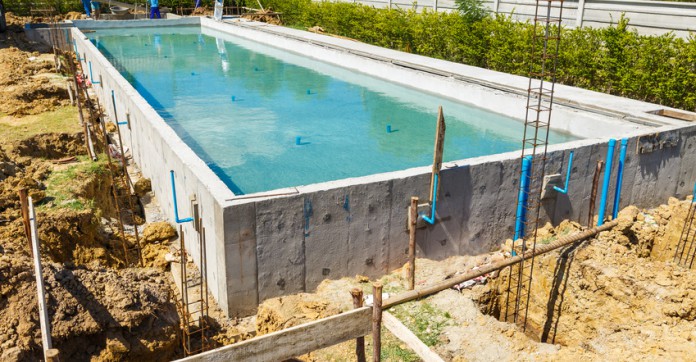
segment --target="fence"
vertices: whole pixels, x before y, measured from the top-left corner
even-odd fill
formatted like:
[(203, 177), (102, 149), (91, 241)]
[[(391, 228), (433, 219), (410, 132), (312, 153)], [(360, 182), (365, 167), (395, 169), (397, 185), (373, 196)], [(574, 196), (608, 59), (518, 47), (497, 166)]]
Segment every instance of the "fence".
[[(658, 35), (673, 31), (677, 37), (687, 38), (690, 32), (696, 31), (696, 2), (689, 3), (640, 0), (577, 0), (564, 2), (563, 23), (568, 26), (575, 27), (579, 26), (606, 27), (617, 22), (623, 12), (630, 21), (630, 25), (641, 34), (650, 35)], [(418, 10), (426, 9), (433, 9), (439, 11), (451, 11), (456, 10), (455, 0), (423, 0), (419, 1), (397, 0), (340, 0), (348, 2), (356, 2), (381, 8), (414, 8)], [(514, 19), (524, 21), (531, 19), (534, 13), (535, 0), (484, 0), (484, 5), (494, 13), (512, 15)]]

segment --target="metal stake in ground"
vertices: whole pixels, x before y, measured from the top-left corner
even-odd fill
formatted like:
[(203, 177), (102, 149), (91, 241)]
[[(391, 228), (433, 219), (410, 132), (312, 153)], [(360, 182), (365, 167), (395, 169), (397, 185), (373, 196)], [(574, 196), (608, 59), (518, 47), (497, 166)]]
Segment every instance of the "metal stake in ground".
[(373, 286), (373, 307), (372, 328), (373, 350), (373, 361), (377, 362), (381, 360), (381, 330), (382, 308), (382, 285), (379, 283), (374, 283)]
[[(365, 350), (364, 337), (358, 337), (356, 340), (356, 362), (366, 362)], [(355, 288), (351, 290), (351, 294), (353, 299), (353, 305), (355, 309), (363, 307), (363, 292), (360, 288)]]
[(35, 212), (31, 196), (28, 200), (29, 216), (33, 253), (37, 291), (42, 341), (44, 355), (47, 356), (48, 352), (52, 347), (50, 331), (50, 322), (46, 306), (45, 289), (42, 274), (42, 269), (39, 250), (39, 243)]

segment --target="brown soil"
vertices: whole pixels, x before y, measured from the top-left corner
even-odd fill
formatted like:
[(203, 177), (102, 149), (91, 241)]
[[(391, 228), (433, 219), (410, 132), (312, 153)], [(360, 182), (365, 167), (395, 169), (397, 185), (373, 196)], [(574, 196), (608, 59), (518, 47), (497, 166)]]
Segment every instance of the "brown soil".
[[(172, 281), (162, 254), (164, 242), (160, 241), (142, 241), (146, 268), (137, 268), (137, 254), (131, 225), (127, 225), (126, 240), (130, 266), (126, 266), (121, 235), (116, 222), (118, 218), (111, 197), (112, 186), (121, 195), (118, 200), (126, 220), (138, 219), (125, 210), (128, 195), (120, 190), (120, 182), (112, 185), (109, 168), (103, 161), (95, 163), (85, 157), (85, 143), (81, 133), (66, 133), (55, 123), (47, 123), (39, 135), (23, 126), (23, 115), (43, 114), (69, 103), (63, 78), (53, 72), (53, 54), (39, 53), (48, 49), (27, 41), (22, 30), (23, 21), (9, 15), (10, 30), (0, 36), (0, 127), (12, 127), (13, 139), (0, 139), (0, 322), (0, 361), (38, 360), (42, 358), (38, 311), (32, 256), (21, 218), (18, 190), (25, 187), (35, 203), (37, 212), (38, 230), (54, 347), (58, 348), (64, 361), (117, 361), (167, 360), (182, 356), (178, 337), (179, 317), (172, 296)], [(63, 182), (59, 187), (67, 200), (55, 199), (46, 194), (55, 182)], [(51, 162), (67, 156), (76, 158), (67, 164)], [(56, 181), (52, 176), (62, 172), (66, 175), (64, 181)]]

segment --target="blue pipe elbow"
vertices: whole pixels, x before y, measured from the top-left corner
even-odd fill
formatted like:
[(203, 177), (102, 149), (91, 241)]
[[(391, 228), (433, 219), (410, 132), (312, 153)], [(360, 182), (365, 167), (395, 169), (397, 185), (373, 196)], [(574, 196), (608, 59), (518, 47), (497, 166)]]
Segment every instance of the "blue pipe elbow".
[(93, 84), (99, 84), (100, 82), (94, 80), (92, 72), (92, 65), (91, 61), (88, 61), (89, 70), (90, 76), (90, 82)]
[(558, 192), (563, 194), (567, 194), (568, 190), (569, 182), (571, 174), (573, 160), (574, 152), (575, 151), (571, 151), (569, 156), (568, 167), (566, 176), (564, 189), (562, 189), (556, 186), (554, 186), (554, 190)]
[(617, 173), (617, 181), (614, 199), (613, 210), (612, 215), (612, 219), (616, 219), (618, 216), (622, 186), (623, 175), (626, 155), (628, 139), (624, 137), (621, 141), (619, 161)]
[(175, 218), (176, 223), (184, 223), (193, 221), (193, 218), (189, 217), (190, 218), (181, 219), (179, 218), (178, 209), (178, 205), (176, 196), (176, 192), (174, 176), (174, 171), (170, 169), (171, 182), (172, 190), (172, 194), (174, 206)]
[(434, 174), (434, 180), (433, 185), (434, 189), (433, 194), (436, 196), (433, 198), (433, 202), (431, 206), (431, 213), (430, 217), (423, 215), (423, 219), (427, 222), (432, 225), (435, 223), (436, 215), (437, 192), (438, 182), (438, 174)]
[(606, 159), (604, 180), (603, 182), (602, 193), (599, 207), (597, 226), (603, 226), (606, 209), (607, 196), (612, 168), (613, 158), (614, 154), (614, 150), (616, 143), (616, 139), (610, 139), (609, 141)]

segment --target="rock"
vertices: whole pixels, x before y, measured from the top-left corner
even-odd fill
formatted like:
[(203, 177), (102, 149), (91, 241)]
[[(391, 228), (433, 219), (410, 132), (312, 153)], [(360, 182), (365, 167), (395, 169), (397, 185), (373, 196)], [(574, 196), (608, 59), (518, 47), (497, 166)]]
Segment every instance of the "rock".
[(148, 193), (148, 192), (152, 191), (151, 180), (146, 178), (142, 178), (135, 182), (133, 186), (135, 192), (137, 196), (141, 197)]
[(356, 281), (358, 281), (360, 283), (367, 283), (369, 282), (369, 278), (366, 276), (360, 275), (356, 275)]
[(150, 242), (165, 241), (171, 239), (177, 235), (176, 231), (169, 223), (165, 222), (158, 222), (149, 224), (144, 228), (143, 233), (143, 237), (146, 242)]

